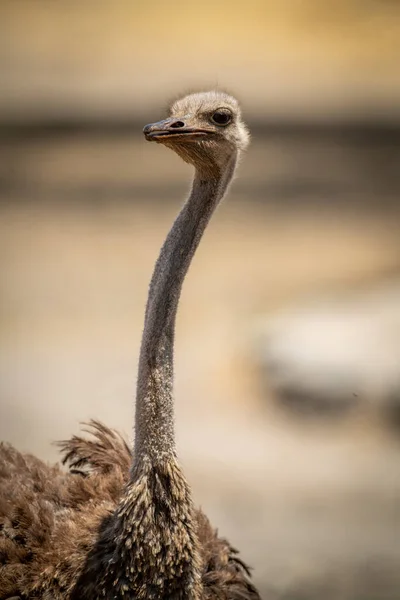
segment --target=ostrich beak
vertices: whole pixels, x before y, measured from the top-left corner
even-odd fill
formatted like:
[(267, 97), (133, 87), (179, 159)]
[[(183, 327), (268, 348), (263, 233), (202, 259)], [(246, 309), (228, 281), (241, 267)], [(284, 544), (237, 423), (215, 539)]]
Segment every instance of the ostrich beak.
[(143, 130), (144, 135), (148, 141), (156, 141), (161, 143), (172, 138), (182, 141), (188, 141), (195, 140), (200, 137), (204, 137), (214, 132), (210, 129), (202, 127), (193, 126), (188, 123), (188, 119), (169, 118), (158, 122), (146, 125)]

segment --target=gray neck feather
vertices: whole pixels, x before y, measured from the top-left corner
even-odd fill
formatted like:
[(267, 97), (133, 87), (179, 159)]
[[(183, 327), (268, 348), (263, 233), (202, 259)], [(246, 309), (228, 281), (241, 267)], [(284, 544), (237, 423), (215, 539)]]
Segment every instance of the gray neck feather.
[(169, 457), (175, 457), (173, 385), (173, 365), (174, 333), (177, 309), (183, 282), (194, 254), (213, 212), (225, 193), (234, 173), (237, 158), (234, 154), (224, 170), (216, 169), (206, 175), (196, 171), (191, 193), (173, 225), (163, 245), (152, 276), (146, 310), (145, 321), (140, 354), (136, 401), (135, 447), (135, 465), (147, 458), (154, 464)]

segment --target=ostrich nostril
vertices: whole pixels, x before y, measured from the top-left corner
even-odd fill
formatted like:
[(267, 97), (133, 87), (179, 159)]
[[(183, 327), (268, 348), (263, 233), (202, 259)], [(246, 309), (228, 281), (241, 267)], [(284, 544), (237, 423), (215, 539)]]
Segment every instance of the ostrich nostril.
[(172, 123), (171, 122), (170, 128), (181, 128), (185, 126), (184, 122), (180, 121), (176, 121)]

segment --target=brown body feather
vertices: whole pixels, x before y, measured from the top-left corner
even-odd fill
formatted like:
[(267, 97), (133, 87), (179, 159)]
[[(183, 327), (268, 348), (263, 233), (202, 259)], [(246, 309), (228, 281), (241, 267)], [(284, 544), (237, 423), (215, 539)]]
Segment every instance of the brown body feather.
[[(2, 444), (0, 450), (0, 599), (5, 600), (14, 596), (24, 599), (40, 598), (44, 600), (111, 598), (113, 596), (100, 596), (92, 584), (96, 577), (107, 578), (107, 564), (102, 562), (101, 541), (116, 532), (109, 526), (117, 505), (129, 484), (129, 469), (132, 458), (128, 445), (116, 432), (93, 420), (89, 426), (90, 438), (74, 436), (70, 440), (60, 443), (64, 461), (69, 464), (71, 470), (65, 474), (59, 466), (50, 466), (30, 455), (23, 455), (10, 446)], [(202, 577), (202, 598), (228, 600), (257, 600), (259, 596), (249, 578), (249, 570), (228, 542), (218, 537), (205, 515), (198, 509), (194, 516), (198, 538)], [(154, 575), (146, 572), (145, 576), (159, 577), (159, 566), (154, 565)], [(127, 593), (119, 593), (118, 598), (134, 598)], [(171, 592), (166, 592), (168, 598), (181, 598)], [(155, 501), (160, 503), (160, 498), (155, 497)], [(109, 530), (104, 539), (104, 531)]]

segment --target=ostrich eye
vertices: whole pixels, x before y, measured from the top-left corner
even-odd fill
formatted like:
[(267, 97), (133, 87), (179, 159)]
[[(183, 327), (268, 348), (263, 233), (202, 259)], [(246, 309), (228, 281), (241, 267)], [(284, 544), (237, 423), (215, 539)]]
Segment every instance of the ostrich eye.
[(232, 119), (232, 115), (228, 111), (224, 110), (218, 110), (212, 115), (211, 119), (214, 123), (218, 125), (223, 126), (227, 125), (231, 120)]

